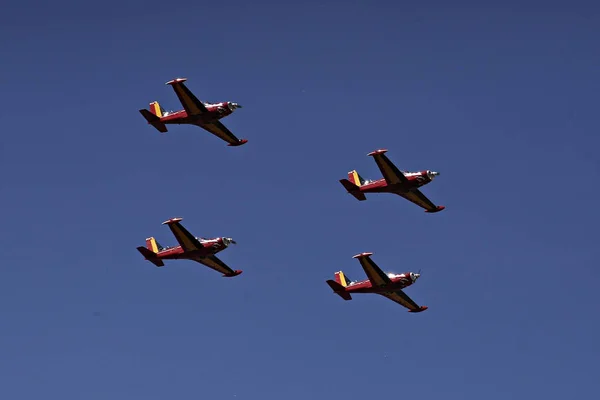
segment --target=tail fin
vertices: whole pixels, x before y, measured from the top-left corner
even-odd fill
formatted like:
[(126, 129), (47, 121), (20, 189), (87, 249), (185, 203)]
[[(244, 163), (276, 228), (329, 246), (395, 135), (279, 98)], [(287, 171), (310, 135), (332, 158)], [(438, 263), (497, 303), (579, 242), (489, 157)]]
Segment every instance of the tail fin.
[(365, 183), (365, 180), (360, 176), (356, 170), (355, 170), (348, 172), (348, 180), (355, 185), (360, 187), (361, 186)]
[(164, 115), (165, 111), (160, 105), (158, 101), (155, 101), (149, 104), (150, 108), (150, 112), (156, 116), (160, 118), (161, 117)]
[(160, 267), (164, 266), (164, 262), (156, 256), (158, 252), (163, 249), (153, 237), (146, 239), (146, 247), (140, 246), (136, 248), (145, 258), (147, 260), (153, 263), (155, 266)]
[(362, 201), (366, 200), (366, 197), (364, 193), (360, 191), (360, 187), (357, 185), (346, 179), (341, 179), (340, 182), (345, 188), (347, 192), (354, 196), (357, 200)]
[(344, 288), (348, 286), (348, 284), (352, 281), (342, 272), (344, 271), (339, 271), (335, 273), (335, 281), (339, 284), (343, 286)]
[(138, 110), (146, 120), (150, 124), (160, 132), (165, 133), (168, 131), (166, 125), (160, 121), (165, 111), (160, 107), (159, 103), (155, 101), (156, 102), (150, 103), (150, 111), (143, 109)]
[(350, 293), (345, 290), (349, 283), (349, 280), (342, 271), (335, 272), (335, 280), (327, 280), (326, 283), (330, 286), (333, 291), (345, 300), (352, 300)]
[(159, 244), (154, 237), (151, 237), (146, 239), (146, 248), (154, 253), (158, 253), (160, 251), (164, 250), (164, 247)]

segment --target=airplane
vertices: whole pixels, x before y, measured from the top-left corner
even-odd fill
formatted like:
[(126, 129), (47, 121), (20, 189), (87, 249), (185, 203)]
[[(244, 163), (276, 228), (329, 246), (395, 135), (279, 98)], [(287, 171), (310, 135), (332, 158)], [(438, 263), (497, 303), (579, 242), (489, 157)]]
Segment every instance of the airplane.
[(188, 89), (184, 83), (188, 78), (177, 78), (165, 83), (172, 86), (179, 100), (183, 106), (185, 110), (166, 112), (157, 101), (150, 103), (150, 110), (144, 109), (140, 109), (139, 111), (149, 124), (156, 128), (159, 132), (166, 133), (167, 129), (166, 124), (187, 124), (199, 126), (212, 134), (229, 143), (228, 146), (239, 146), (247, 143), (247, 139), (239, 139), (227, 128), (222, 124), (219, 120), (229, 115), (242, 106), (234, 102), (224, 102), (216, 103), (202, 102)]
[(348, 179), (342, 179), (339, 181), (350, 194), (360, 201), (366, 200), (365, 193), (392, 193), (400, 196), (425, 209), (425, 212), (434, 213), (444, 210), (445, 206), (437, 206), (426, 197), (418, 188), (431, 182), (440, 173), (435, 171), (425, 170), (417, 172), (400, 171), (388, 158), (385, 154), (388, 149), (380, 149), (366, 154), (373, 157), (384, 178), (377, 180), (366, 180), (361, 177), (356, 170), (348, 172)]
[(351, 293), (373, 293), (381, 295), (403, 306), (413, 313), (421, 312), (427, 310), (428, 306), (420, 306), (404, 293), (402, 289), (414, 284), (420, 276), (420, 273), (407, 272), (399, 274), (388, 273), (384, 273), (370, 257), (374, 253), (365, 252), (352, 257), (358, 259), (368, 278), (367, 280), (361, 281), (351, 281), (343, 271), (339, 271), (335, 273), (335, 280), (327, 280), (326, 282), (335, 293), (347, 301), (352, 300)]
[(180, 224), (181, 218), (173, 218), (161, 223), (168, 225), (180, 246), (168, 247), (162, 247), (154, 237), (146, 238), (146, 247), (140, 246), (136, 248), (146, 259), (158, 267), (164, 266), (163, 260), (180, 259), (185, 259), (195, 261), (200, 263), (219, 272), (223, 273), (223, 277), (235, 277), (243, 272), (240, 270), (233, 270), (217, 257), (215, 254), (225, 249), (231, 244), (237, 244), (232, 238), (224, 237), (220, 237), (212, 239), (207, 239), (193, 236), (189, 231)]

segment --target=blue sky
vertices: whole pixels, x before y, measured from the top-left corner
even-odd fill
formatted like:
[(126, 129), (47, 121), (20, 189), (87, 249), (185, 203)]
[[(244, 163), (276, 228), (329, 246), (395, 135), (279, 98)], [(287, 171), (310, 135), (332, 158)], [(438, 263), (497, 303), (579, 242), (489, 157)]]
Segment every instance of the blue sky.
[[(491, 7), (435, 2), (400, 5), (394, 2), (309, 2), (283, 5), (272, 2), (150, 2), (65, 3), (7, 2), (0, 17), (2, 145), (0, 149), (2, 273), (0, 284), (0, 394), (9, 399), (135, 399), (196, 398), (216, 400), (398, 397), (412, 399), (596, 398), (599, 388), (596, 375), (599, 357), (597, 212), (598, 186), (598, 7), (584, 5), (528, 7), (505, 3)], [(232, 100), (245, 106), (223, 122), (248, 144), (234, 149), (196, 127), (174, 125), (165, 136), (148, 126), (137, 111), (156, 99), (167, 109), (180, 109), (175, 93), (163, 83), (181, 75), (198, 98), (211, 101)], [(355, 167), (365, 179), (381, 176), (368, 152), (383, 147), (400, 169), (441, 171), (441, 176), (422, 191), (447, 210), (431, 215), (393, 195), (374, 195), (359, 203), (337, 182)], [(135, 250), (149, 235), (168, 245), (176, 242), (162, 221), (178, 215), (195, 236), (232, 236), (239, 244), (221, 253), (222, 260), (245, 273), (231, 280), (192, 261), (171, 262), (157, 269)], [(398, 272), (422, 270), (422, 278), (405, 292), (429, 310), (415, 315), (381, 296), (357, 295), (348, 303), (333, 294), (325, 282), (340, 268), (356, 280), (365, 276), (353, 255), (367, 250), (384, 270)]]

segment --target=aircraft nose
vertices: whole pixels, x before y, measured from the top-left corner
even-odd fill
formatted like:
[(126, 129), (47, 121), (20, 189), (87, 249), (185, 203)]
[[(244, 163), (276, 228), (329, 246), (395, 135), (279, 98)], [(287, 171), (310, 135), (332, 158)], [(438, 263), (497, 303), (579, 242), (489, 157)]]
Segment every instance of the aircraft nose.
[(223, 236), (222, 241), (225, 246), (229, 246), (231, 244), (237, 244), (236, 241), (231, 238), (225, 237), (224, 238)]
[(428, 171), (427, 174), (431, 180), (432, 179), (435, 177), (440, 175), (440, 173), (436, 171)]
[(414, 275), (415, 279), (415, 282), (420, 276), (420, 274), (419, 273), (415, 273)]

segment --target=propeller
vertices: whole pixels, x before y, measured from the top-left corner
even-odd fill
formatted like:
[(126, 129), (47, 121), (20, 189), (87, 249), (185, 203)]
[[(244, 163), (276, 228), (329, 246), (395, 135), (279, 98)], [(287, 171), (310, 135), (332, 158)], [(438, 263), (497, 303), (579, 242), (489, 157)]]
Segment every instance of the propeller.
[(429, 171), (428, 169), (427, 174), (431, 181), (432, 179), (433, 181), (433, 178), (440, 175), (440, 173), (435, 171)]
[(413, 282), (417, 280), (420, 276), (421, 272), (421, 270), (420, 268), (418, 272), (414, 274), (414, 280)]
[(231, 238), (223, 237), (223, 243), (228, 246), (230, 244), (237, 244), (237, 242)]
[(237, 103), (233, 102), (228, 102), (228, 106), (231, 111), (233, 111), (238, 108), (243, 108), (243, 106)]

